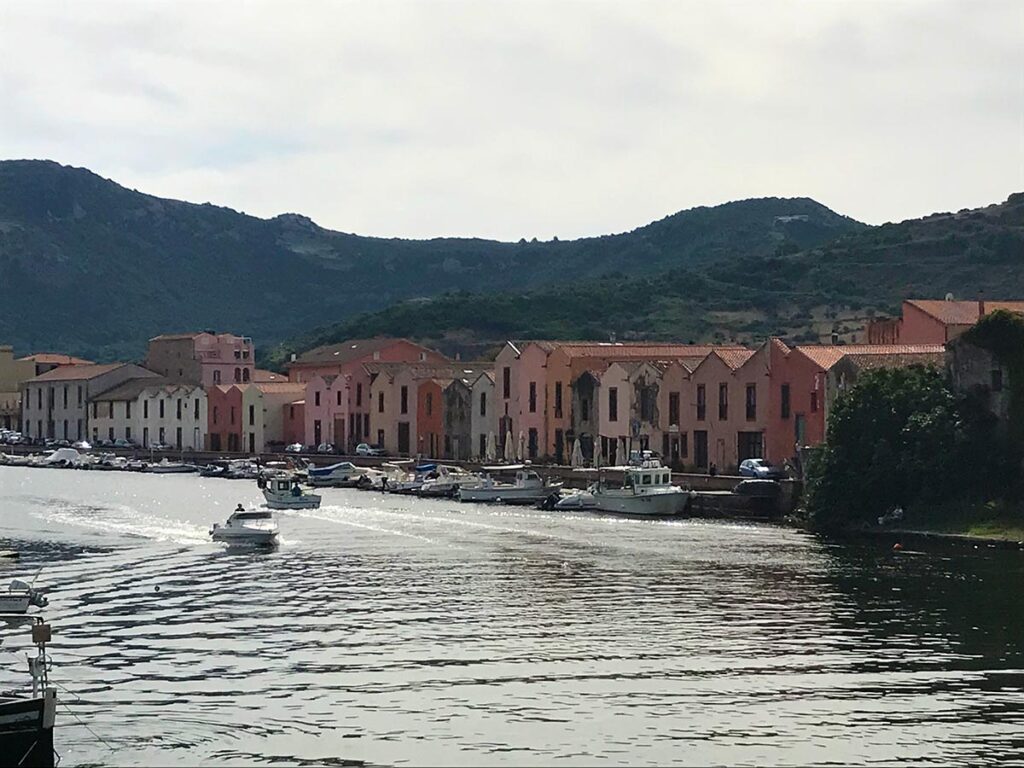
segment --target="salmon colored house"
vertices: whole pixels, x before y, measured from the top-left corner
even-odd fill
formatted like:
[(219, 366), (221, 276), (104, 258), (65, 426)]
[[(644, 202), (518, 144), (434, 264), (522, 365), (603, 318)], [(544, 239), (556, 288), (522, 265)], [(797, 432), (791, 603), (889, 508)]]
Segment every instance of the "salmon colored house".
[(214, 385), (206, 388), (208, 425), (206, 439), (207, 450), (216, 451), (243, 451), (243, 405), (242, 389), (233, 385)]
[(425, 457), (438, 458), (442, 455), (442, 449), (444, 433), (443, 404), (443, 388), (442, 383), (435, 379), (430, 378), (417, 381), (416, 394), (417, 453)]
[(1024, 313), (1024, 301), (990, 301), (984, 300), (970, 301), (909, 299), (902, 303), (902, 318), (883, 318), (870, 322), (867, 331), (869, 344), (895, 345), (900, 344), (944, 344), (959, 336), (984, 316), (998, 309)]

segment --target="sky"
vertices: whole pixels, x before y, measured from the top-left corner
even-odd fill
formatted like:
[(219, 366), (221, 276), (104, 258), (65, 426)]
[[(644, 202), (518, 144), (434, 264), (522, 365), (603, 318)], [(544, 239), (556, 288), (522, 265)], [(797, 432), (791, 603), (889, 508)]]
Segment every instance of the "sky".
[(822, 0), (558, 2), (391, 2), (207, 2), (1, 0), (0, 22), (0, 158), (44, 158), (89, 169), (129, 187), (156, 195), (219, 204), (262, 217), (296, 211), (331, 229), (377, 236), (414, 237), (568, 238), (626, 231), (682, 209), (760, 196), (811, 197), (839, 212), (873, 224), (998, 202), (1024, 187), (1024, 2)]

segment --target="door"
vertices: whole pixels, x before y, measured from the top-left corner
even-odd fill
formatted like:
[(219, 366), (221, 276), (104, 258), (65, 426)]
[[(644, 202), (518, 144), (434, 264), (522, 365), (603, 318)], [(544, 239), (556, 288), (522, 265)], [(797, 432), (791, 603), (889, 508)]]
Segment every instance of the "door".
[(410, 451), (410, 426), (408, 422), (400, 422), (398, 425), (398, 452), (404, 455), (408, 455)]
[(694, 432), (694, 462), (697, 467), (705, 469), (708, 465), (708, 434), (706, 430), (698, 430)]
[(555, 429), (555, 453), (556, 463), (560, 465), (564, 463), (564, 434), (562, 429)]
[(322, 424), (320, 419), (314, 421), (314, 448), (319, 446), (322, 441)]
[(249, 452), (254, 455), (255, 451), (255, 433), (251, 432), (248, 434), (249, 442)]
[(344, 417), (336, 417), (334, 421), (334, 442), (335, 450), (340, 453), (346, 452), (346, 443), (345, 438), (346, 430), (346, 426)]

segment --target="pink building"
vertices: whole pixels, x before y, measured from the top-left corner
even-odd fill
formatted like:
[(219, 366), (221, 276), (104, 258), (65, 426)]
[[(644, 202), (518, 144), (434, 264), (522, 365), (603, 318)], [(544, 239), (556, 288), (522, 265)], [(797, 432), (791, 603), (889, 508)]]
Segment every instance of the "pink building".
[[(315, 391), (308, 391), (305, 398), (306, 424), (305, 443), (315, 445), (321, 442), (332, 442), (338, 450), (351, 451), (360, 441), (375, 442), (372, 438), (370, 393), (371, 375), (364, 364), (394, 362), (440, 364), (450, 362), (442, 354), (405, 339), (378, 338), (348, 340), (338, 344), (323, 346), (309, 351), (288, 363), (289, 380), (306, 383), (317, 377), (335, 376), (344, 378), (342, 384), (332, 384), (332, 403), (330, 412), (322, 394), (322, 405), (316, 406)], [(316, 440), (316, 422), (320, 422), (320, 435), (331, 434), (332, 440)], [(341, 391), (342, 403), (337, 403)]]
[(504, 442), (510, 433), (517, 442), (522, 431), (528, 459), (535, 459), (542, 454), (548, 454), (548, 398), (553, 396), (552, 407), (557, 414), (563, 412), (567, 405), (565, 389), (549, 390), (546, 371), (548, 357), (559, 342), (528, 340), (526, 341), (507, 341), (495, 360), (495, 375), (496, 433), (499, 455), (504, 452)]
[(254, 348), (251, 338), (227, 333), (217, 334), (206, 331), (197, 333), (165, 334), (150, 339), (145, 365), (149, 369), (158, 373), (170, 381), (197, 384), (206, 387), (236, 383), (247, 383), (254, 380)]
[(969, 301), (912, 299), (903, 301), (901, 318), (881, 318), (873, 321), (868, 325), (867, 334), (869, 343), (886, 345), (909, 344), (944, 344), (957, 337), (973, 325), (982, 317), (998, 309), (1003, 309), (1019, 313), (1024, 312), (1024, 301), (991, 301), (985, 300)]

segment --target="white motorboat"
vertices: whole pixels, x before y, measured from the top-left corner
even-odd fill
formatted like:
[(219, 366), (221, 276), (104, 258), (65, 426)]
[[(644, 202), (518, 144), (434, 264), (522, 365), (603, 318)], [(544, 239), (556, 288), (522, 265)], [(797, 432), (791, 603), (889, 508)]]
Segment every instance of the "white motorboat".
[(68, 468), (80, 466), (82, 460), (82, 456), (76, 449), (70, 448), (59, 448), (47, 456), (38, 460), (35, 465), (40, 467), (61, 468)]
[(586, 510), (593, 509), (595, 505), (594, 491), (596, 490), (596, 483), (585, 490), (577, 490), (559, 498), (550, 508), (560, 510)]
[(389, 493), (413, 495), (418, 493), (426, 480), (428, 474), (436, 470), (436, 464), (419, 465), (410, 469), (409, 465), (414, 462), (408, 461), (382, 465), (382, 467), (388, 469), (387, 479), (385, 490)]
[(445, 465), (438, 465), (432, 470), (427, 472), (424, 480), (418, 491), (419, 495), (426, 497), (454, 497), (462, 487), (469, 487), (477, 485), (481, 482), (481, 478), (477, 475), (466, 471), (458, 467)]
[(693, 493), (671, 484), (671, 470), (661, 464), (660, 460), (648, 455), (633, 464), (620, 468), (610, 467), (606, 469), (621, 469), (623, 473), (622, 487), (610, 487), (605, 480), (600, 480), (586, 492), (592, 498), (580, 497), (578, 507), (597, 512), (635, 516), (671, 516), (685, 514)]
[(307, 493), (302, 489), (297, 479), (286, 475), (273, 475), (265, 477), (261, 477), (258, 481), (262, 490), (268, 508), (280, 510), (311, 509), (319, 508), (321, 501), (321, 496)]
[(198, 467), (194, 465), (181, 462), (175, 462), (169, 461), (166, 457), (159, 462), (146, 465), (142, 471), (149, 473), (169, 474), (178, 473), (193, 473), (198, 471)]
[(267, 546), (276, 544), (278, 539), (279, 531), (277, 523), (271, 511), (267, 510), (243, 510), (240, 504), (223, 526), (214, 524), (210, 532), (213, 540), (238, 545)]
[(15, 578), (10, 584), (7, 592), (0, 592), (0, 614), (9, 613), (25, 613), (32, 606), (42, 608), (48, 606), (48, 599), (38, 590), (28, 583)]
[[(534, 470), (525, 465), (518, 464), (482, 467), (483, 476), (478, 485), (459, 488), (458, 499), (464, 502), (498, 502), (508, 504), (534, 504), (542, 501), (561, 490), (562, 482), (547, 482)], [(501, 480), (502, 476), (507, 477), (512, 474), (511, 479)]]
[(316, 487), (354, 487), (358, 485), (364, 473), (363, 469), (347, 461), (324, 467), (309, 467), (308, 472), (309, 483)]

